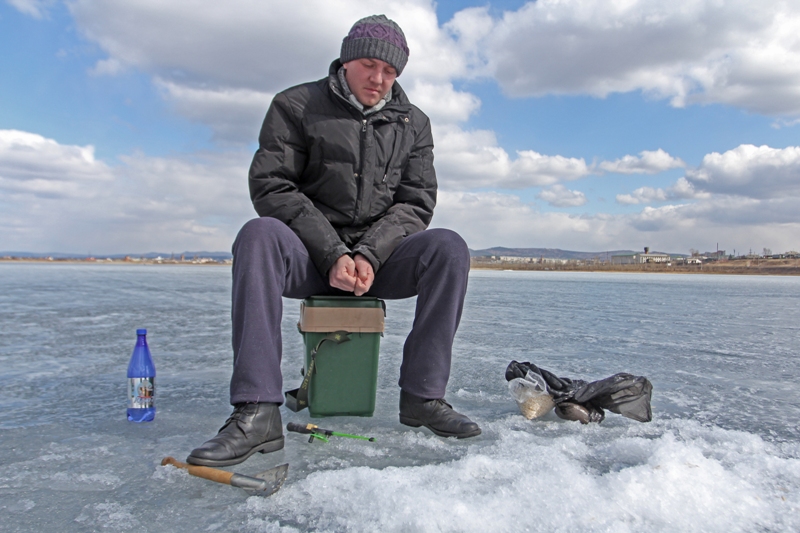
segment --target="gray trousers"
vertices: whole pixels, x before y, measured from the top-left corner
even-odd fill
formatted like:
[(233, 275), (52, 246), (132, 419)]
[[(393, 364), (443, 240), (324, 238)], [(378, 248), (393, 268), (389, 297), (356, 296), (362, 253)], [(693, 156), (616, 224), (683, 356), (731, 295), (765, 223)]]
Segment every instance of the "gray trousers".
[[(281, 363), (282, 352), (281, 323), (283, 307), (281, 296), (300, 299), (315, 295), (342, 295), (346, 293), (330, 287), (326, 278), (318, 272), (301, 240), (284, 224), (276, 219), (264, 217), (247, 222), (240, 231), (233, 245), (232, 321), (234, 362), (230, 390), (232, 404), (244, 402), (283, 402)], [(444, 229), (430, 229), (406, 237), (376, 274), (374, 282), (367, 295), (389, 300), (417, 296), (416, 311), (412, 329), (404, 345), (399, 385), (405, 391), (420, 397), (432, 399), (443, 398), (450, 373), (453, 340), (460, 320), (468, 282), (469, 256), (467, 245), (457, 233)]]

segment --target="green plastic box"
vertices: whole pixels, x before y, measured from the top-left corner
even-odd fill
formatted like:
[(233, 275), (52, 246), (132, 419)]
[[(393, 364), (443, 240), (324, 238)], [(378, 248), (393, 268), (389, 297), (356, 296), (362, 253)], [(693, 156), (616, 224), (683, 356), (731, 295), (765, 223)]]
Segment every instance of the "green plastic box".
[[(381, 299), (369, 297), (328, 296), (306, 298), (301, 304), (300, 321), (297, 326), (304, 338), (305, 352), (305, 373), (311, 367), (312, 353), (316, 347), (315, 367), (308, 388), (308, 406), (310, 416), (316, 418), (334, 416), (373, 416), (375, 405), (380, 341), (384, 328), (385, 304)], [(346, 332), (346, 335), (331, 336), (336, 332)], [(334, 337), (338, 340), (347, 339), (340, 343), (330, 339)]]

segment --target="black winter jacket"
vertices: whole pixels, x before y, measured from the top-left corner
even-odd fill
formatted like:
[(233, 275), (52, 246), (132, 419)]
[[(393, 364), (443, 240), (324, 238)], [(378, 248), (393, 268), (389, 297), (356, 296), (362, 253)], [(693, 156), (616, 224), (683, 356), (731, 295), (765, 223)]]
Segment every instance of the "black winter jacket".
[(259, 138), (259, 145), (250, 168), (249, 181), (251, 198), (258, 215), (277, 218), (288, 225), (303, 242), (319, 272), (324, 276), (339, 257), (345, 254), (363, 254), (377, 272), (403, 238), (426, 228), (431, 220), (436, 200), (437, 185), (433, 163), (433, 141), (428, 117), (409, 101), (399, 84), (393, 86), (392, 98), (381, 110), (366, 116), (341, 95), (336, 74), (341, 64), (337, 59), (331, 66), (329, 77), (288, 89), (275, 96), (264, 120)]

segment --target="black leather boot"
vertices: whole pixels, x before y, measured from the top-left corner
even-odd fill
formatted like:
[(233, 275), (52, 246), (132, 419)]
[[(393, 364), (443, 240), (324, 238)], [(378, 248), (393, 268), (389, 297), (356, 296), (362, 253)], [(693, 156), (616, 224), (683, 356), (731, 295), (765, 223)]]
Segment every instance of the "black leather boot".
[(237, 464), (244, 461), (256, 452), (266, 453), (279, 450), (284, 447), (284, 439), (282, 431), (282, 422), (278, 405), (273, 403), (242, 403), (236, 405), (234, 410), (216, 436), (191, 452), (187, 459), (187, 463), (197, 465), (217, 467)]
[(467, 438), (479, 435), (482, 431), (477, 424), (473, 422), (466, 416), (455, 411), (450, 404), (442, 399), (426, 400), (401, 390), (400, 399), (400, 422), (405, 425), (413, 427), (425, 426), (437, 435), (445, 437)]

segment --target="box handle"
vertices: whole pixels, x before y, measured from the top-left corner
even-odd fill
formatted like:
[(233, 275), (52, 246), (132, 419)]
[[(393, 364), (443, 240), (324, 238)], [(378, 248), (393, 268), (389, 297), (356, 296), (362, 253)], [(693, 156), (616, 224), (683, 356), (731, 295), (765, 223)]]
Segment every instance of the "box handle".
[(336, 331), (329, 334), (319, 341), (311, 353), (311, 362), (308, 369), (305, 373), (303, 381), (300, 388), (285, 392), (286, 406), (294, 412), (298, 412), (304, 409), (308, 406), (308, 392), (310, 385), (311, 376), (315, 373), (316, 355), (322, 344), (326, 341), (332, 341), (337, 344), (341, 344), (350, 340), (350, 334), (345, 331)]

